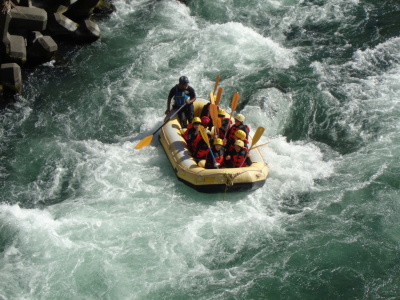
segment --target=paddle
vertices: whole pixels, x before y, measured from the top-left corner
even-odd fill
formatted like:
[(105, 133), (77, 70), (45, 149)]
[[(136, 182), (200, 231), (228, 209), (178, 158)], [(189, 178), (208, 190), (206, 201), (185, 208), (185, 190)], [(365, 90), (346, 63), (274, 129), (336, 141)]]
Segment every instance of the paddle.
[(233, 97), (232, 99), (231, 106), (231, 111), (229, 119), (231, 119), (233, 113), (236, 109), (239, 101), (240, 96), (238, 92), (236, 92)]
[(137, 144), (135, 148), (138, 149), (140, 149), (147, 146), (151, 143), (152, 140), (154, 135), (167, 123), (168, 123), (170, 119), (171, 119), (182, 109), (187, 105), (185, 104), (182, 106), (177, 110), (161, 125), (153, 134), (148, 136), (143, 139)]
[[(210, 153), (212, 157), (214, 164), (215, 166), (216, 164), (216, 160), (213, 153), (211, 148), (210, 146), (209, 139), (207, 133), (205, 129), (201, 124), (199, 127), (200, 133), (203, 139), (206, 143), (210, 151)], [(215, 167), (218, 169), (220, 169), (217, 166)]]
[(216, 77), (216, 81), (214, 87), (213, 94), (215, 94), (220, 80), (220, 75), (219, 75)]
[[(247, 154), (252, 150), (254, 146), (259, 140), (264, 132), (265, 128), (261, 127), (258, 127), (253, 137), (250, 149), (248, 150), (246, 154)], [(241, 167), (243, 164), (245, 160), (243, 160), (243, 161), (239, 167)]]
[(267, 143), (263, 143), (263, 144), (252, 147), (252, 149), (255, 149), (266, 145), (270, 143), (271, 142), (265, 142)]
[(219, 121), (218, 114), (218, 110), (217, 105), (213, 104), (210, 104), (210, 114), (213, 124), (215, 128), (215, 133), (217, 133), (217, 130), (220, 129), (216, 126), (218, 126), (218, 119)]
[(216, 105), (219, 105), (220, 100), (222, 95), (223, 89), (224, 88), (220, 87), (219, 86), (218, 91), (215, 102)]
[(211, 104), (215, 104), (215, 96), (213, 92), (210, 92), (210, 102)]

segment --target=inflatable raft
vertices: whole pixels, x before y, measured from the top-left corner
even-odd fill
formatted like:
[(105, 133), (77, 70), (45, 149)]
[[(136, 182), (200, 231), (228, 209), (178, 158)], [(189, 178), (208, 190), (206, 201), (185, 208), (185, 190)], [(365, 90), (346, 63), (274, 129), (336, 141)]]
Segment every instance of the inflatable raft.
[[(261, 154), (257, 148), (250, 150), (252, 162), (251, 166), (236, 168), (206, 169), (198, 165), (192, 157), (187, 147), (177, 116), (173, 116), (162, 128), (159, 135), (159, 139), (166, 154), (173, 168), (178, 179), (187, 185), (200, 192), (207, 193), (217, 193), (247, 191), (254, 190), (264, 185), (268, 175), (268, 167)], [(199, 116), (204, 105), (208, 103), (207, 99), (198, 98), (194, 103), (195, 111), (195, 116)]]

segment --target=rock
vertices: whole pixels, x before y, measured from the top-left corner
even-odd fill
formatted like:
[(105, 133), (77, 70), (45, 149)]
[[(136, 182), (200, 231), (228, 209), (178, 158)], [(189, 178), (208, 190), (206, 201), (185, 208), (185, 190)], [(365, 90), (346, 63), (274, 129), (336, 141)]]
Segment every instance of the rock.
[(111, 0), (100, 0), (94, 9), (93, 13), (95, 14), (102, 15), (108, 15), (112, 13), (117, 10), (116, 9), (115, 6), (109, 1)]
[(19, 65), (15, 63), (7, 63), (1, 65), (0, 74), (0, 78), (4, 93), (9, 93), (11, 94), (20, 93), (22, 89), (22, 82), (21, 69)]

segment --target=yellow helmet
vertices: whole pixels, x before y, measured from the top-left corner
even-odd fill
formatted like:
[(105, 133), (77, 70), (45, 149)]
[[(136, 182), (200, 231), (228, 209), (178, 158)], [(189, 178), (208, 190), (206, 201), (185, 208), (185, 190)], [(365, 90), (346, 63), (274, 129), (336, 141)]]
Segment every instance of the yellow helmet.
[(245, 120), (245, 119), (244, 115), (240, 114), (238, 114), (235, 116), (235, 120), (238, 120), (240, 122), (244, 122)]
[(235, 136), (242, 140), (242, 139), (246, 138), (246, 134), (245, 131), (241, 130), (239, 130), (235, 132)]
[(223, 145), (223, 140), (219, 138), (217, 138), (215, 139), (213, 144), (216, 145)]
[(223, 109), (219, 109), (218, 112), (218, 116), (225, 116), (226, 114), (225, 110)]
[(244, 147), (244, 142), (240, 140), (236, 140), (234, 144), (236, 146), (237, 145), (241, 147)]
[(197, 123), (201, 123), (201, 119), (198, 117), (194, 117), (192, 121), (192, 124)]

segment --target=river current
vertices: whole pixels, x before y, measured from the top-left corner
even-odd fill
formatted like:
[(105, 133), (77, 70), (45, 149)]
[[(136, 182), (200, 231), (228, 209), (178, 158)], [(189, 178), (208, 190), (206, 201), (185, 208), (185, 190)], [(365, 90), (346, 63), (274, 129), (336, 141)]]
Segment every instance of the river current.
[[(204, 0), (180, 2), (169, 0), (115, 0), (116, 11), (109, 18), (98, 21), (103, 36), (98, 42), (63, 51), (61, 59), (24, 72), (24, 95), (0, 111), (0, 299), (356, 299), (397, 299), (400, 295), (400, 133), (400, 3), (394, 0), (246, 0)], [(266, 129), (259, 143), (271, 142), (260, 149), (271, 170), (265, 186), (251, 193), (201, 194), (178, 181), (156, 137), (149, 147), (138, 150), (134, 146), (162, 124), (168, 92), (181, 75), (188, 76), (199, 97), (207, 98), (219, 73), (224, 90), (221, 105), (228, 110), (234, 91), (242, 95), (237, 110), (244, 115), (253, 132), (260, 125)]]

